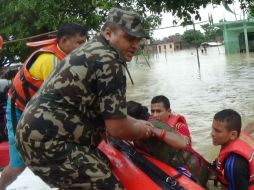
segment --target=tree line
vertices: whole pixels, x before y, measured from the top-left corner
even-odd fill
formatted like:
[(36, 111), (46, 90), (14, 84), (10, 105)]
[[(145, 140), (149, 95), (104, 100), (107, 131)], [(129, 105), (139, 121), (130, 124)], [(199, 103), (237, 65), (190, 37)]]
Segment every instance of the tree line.
[[(234, 0), (170, 0), (172, 1), (164, 0), (81, 0), (54, 0), (56, 1), (48, 0), (39, 1), (29, 0), (7, 0), (0, 0), (0, 20), (0, 33), (3, 37), (5, 42), (49, 32), (51, 31), (55, 31), (62, 25), (68, 22), (74, 22), (85, 26), (88, 28), (94, 33), (98, 32), (104, 21), (109, 10), (113, 7), (121, 7), (134, 10), (140, 13), (146, 20), (145, 27), (148, 36), (152, 36), (152, 29), (160, 25), (161, 21), (162, 12), (170, 12), (176, 17), (172, 24), (181, 23), (187, 23), (192, 22), (193, 19), (197, 20), (201, 20), (199, 9), (206, 6), (211, 3), (217, 5), (224, 3), (230, 4), (234, 2)], [(23, 61), (32, 50), (32, 49), (27, 48), (25, 44), (27, 41), (24, 40), (13, 43), (5, 44), (0, 53), (0, 65), (4, 60), (13, 61)], [(254, 5), (253, 0), (240, 0), (241, 8), (248, 10), (250, 14), (254, 14)], [(49, 35), (37, 38), (36, 40), (41, 40), (50, 37)]]

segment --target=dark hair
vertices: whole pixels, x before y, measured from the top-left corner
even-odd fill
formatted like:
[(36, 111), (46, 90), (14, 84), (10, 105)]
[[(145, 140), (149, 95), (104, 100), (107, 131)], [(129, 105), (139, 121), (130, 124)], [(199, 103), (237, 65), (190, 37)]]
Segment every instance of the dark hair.
[(84, 27), (80, 25), (73, 23), (68, 23), (59, 28), (58, 32), (57, 33), (56, 37), (58, 41), (64, 36), (68, 36), (72, 37), (77, 35), (78, 34), (82, 36), (86, 36), (88, 39), (88, 30)]
[(238, 136), (240, 135), (241, 129), (241, 117), (239, 113), (231, 109), (224, 109), (224, 110), (217, 112), (214, 116), (214, 120), (224, 122), (226, 122), (226, 126), (227, 130), (231, 131), (236, 130), (238, 132)]
[(163, 103), (165, 108), (168, 109), (170, 108), (170, 102), (168, 98), (162, 95), (158, 95), (158, 96), (153, 97), (151, 101), (151, 104), (159, 103)]
[(150, 115), (148, 111), (148, 108), (137, 102), (133, 101), (128, 101), (127, 104), (127, 114), (137, 119), (139, 119), (148, 120), (148, 119)]

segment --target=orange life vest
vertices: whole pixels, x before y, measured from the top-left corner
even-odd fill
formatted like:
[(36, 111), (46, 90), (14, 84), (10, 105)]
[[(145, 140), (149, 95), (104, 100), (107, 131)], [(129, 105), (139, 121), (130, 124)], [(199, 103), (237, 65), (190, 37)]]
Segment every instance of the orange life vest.
[(65, 53), (60, 50), (57, 46), (56, 40), (55, 42), (54, 40), (53, 44), (47, 46), (39, 49), (31, 54), (27, 60), (24, 63), (21, 69), (16, 75), (14, 79), (11, 87), (8, 93), (11, 98), (15, 103), (15, 104), (20, 110), (24, 110), (25, 107), (27, 103), (31, 98), (37, 91), (42, 84), (44, 80), (39, 80), (34, 78), (30, 75), (29, 70), (34, 62), (38, 57), (41, 54), (46, 52), (54, 54), (60, 61), (62, 61), (66, 55)]
[(181, 130), (183, 130), (180, 128), (184, 127), (181, 125), (185, 125), (186, 126), (184, 130), (189, 134), (185, 134), (183, 135), (188, 137), (190, 142), (189, 143), (191, 146), (191, 138), (190, 133), (188, 127), (188, 125), (184, 117), (185, 116), (183, 116), (179, 114), (170, 114), (170, 116), (166, 123), (181, 134), (182, 134)]
[(185, 119), (182, 115), (176, 114), (170, 114), (170, 116), (168, 120), (167, 119), (167, 123), (170, 127), (171, 126), (175, 128), (177, 123), (179, 122), (184, 123), (187, 127), (188, 125)]
[(249, 162), (250, 175), (249, 186), (248, 190), (254, 190), (254, 139), (247, 133), (243, 131), (242, 131), (239, 138), (238, 138), (221, 149), (219, 156), (217, 160), (217, 169), (221, 175), (220, 176), (219, 178), (222, 183), (226, 185), (227, 184), (228, 184), (227, 180), (225, 179), (223, 174), (224, 172), (224, 162), (230, 153), (235, 153), (242, 156), (244, 158)]

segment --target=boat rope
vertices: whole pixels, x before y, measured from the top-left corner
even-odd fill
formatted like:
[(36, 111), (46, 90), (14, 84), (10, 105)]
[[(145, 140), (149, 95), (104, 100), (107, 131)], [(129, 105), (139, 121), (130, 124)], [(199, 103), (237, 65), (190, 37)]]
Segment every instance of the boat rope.
[(123, 142), (123, 141), (112, 140), (111, 139), (110, 144), (125, 155), (129, 160), (140, 169), (147, 175), (158, 185), (164, 190), (187, 190), (178, 183), (175, 179), (183, 174), (180, 173), (175, 176), (170, 176), (150, 161), (139, 152), (138, 152), (132, 147)]

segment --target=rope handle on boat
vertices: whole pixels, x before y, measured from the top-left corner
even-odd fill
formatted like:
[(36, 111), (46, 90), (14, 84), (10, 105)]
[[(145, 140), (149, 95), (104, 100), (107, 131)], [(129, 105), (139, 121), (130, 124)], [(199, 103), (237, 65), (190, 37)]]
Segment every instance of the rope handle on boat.
[(135, 150), (133, 146), (129, 146), (126, 142), (120, 141), (115, 140), (111, 139), (110, 144), (131, 160), (134, 165), (140, 169), (158, 185), (164, 190), (187, 190), (178, 183), (174, 178), (170, 176), (161, 169), (159, 168), (153, 163), (146, 158), (139, 152)]

